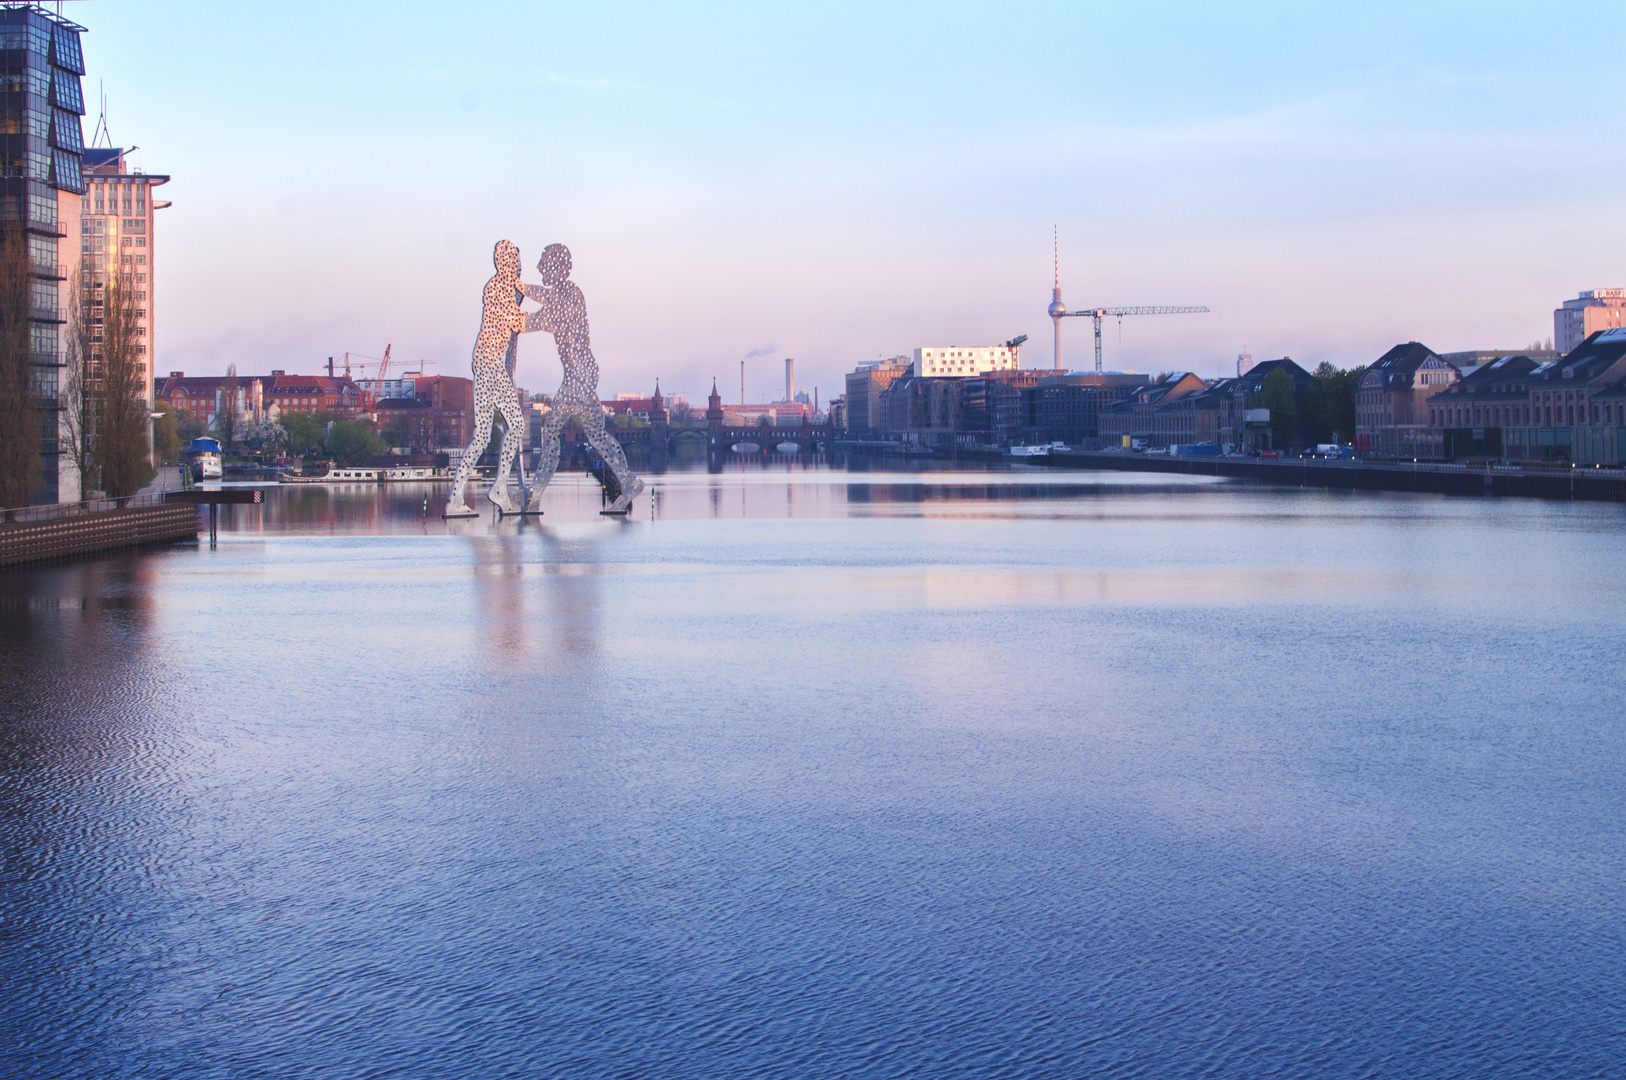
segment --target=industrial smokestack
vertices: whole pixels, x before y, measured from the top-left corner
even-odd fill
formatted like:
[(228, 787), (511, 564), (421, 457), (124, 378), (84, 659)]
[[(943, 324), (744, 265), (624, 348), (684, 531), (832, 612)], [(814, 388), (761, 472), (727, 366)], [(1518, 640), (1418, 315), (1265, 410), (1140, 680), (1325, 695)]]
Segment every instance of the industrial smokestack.
[(330, 356), (327, 361), (328, 371), (328, 376), (330, 379), (334, 377), (334, 358)]
[(794, 358), (786, 358), (785, 363), (785, 381), (786, 383), (784, 401), (789, 402), (793, 401), (793, 384), (794, 362)]
[(740, 363), (741, 373), (740, 377), (741, 399), (742, 406), (746, 404), (745, 391), (745, 361), (742, 359)]

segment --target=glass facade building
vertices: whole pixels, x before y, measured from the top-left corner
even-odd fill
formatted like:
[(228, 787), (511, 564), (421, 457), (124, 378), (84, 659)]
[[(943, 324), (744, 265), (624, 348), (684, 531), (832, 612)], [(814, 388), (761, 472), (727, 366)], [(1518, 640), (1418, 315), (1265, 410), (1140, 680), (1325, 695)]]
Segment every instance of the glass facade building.
[[(41, 416), (42, 484), (36, 502), (58, 502), (58, 389), (66, 308), (66, 282), (72, 256), (59, 208), (70, 200), (75, 210), (85, 187), (82, 169), (84, 104), (81, 81), (85, 71), (80, 41), (84, 28), (35, 4), (9, 3), (0, 6), (0, 228), (25, 231), (31, 272), (31, 339), (35, 370), (34, 389)], [(76, 489), (68, 497), (80, 497)]]

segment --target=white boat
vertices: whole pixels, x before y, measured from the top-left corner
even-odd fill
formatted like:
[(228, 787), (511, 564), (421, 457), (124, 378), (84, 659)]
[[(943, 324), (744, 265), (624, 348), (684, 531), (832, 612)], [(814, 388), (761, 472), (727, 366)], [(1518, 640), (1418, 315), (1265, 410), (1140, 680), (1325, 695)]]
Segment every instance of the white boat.
[(223, 461), (220, 443), (215, 439), (208, 437), (202, 437), (192, 440), (184, 454), (184, 459), (196, 481), (219, 480), (223, 478)]

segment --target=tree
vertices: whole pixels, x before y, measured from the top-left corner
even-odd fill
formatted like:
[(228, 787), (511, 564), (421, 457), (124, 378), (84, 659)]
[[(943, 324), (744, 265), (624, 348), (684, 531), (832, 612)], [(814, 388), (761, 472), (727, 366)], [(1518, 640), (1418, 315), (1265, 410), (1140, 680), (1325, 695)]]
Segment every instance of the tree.
[(1293, 397), (1293, 379), (1286, 371), (1279, 367), (1265, 378), (1261, 391), (1261, 405), (1270, 410), (1273, 448), (1289, 449), (1295, 441), (1298, 427), (1298, 410)]
[(69, 455), (80, 478), (81, 493), (97, 488), (91, 450), (94, 437), (94, 380), (87, 373), (95, 335), (88, 298), (83, 293), (81, 275), (75, 270), (70, 280), (69, 303), (65, 328), (65, 365), (58, 395), (62, 421), (62, 438), (58, 448)]
[(91, 289), (103, 296), (102, 336), (99, 353), (92, 353), (93, 368), (100, 375), (95, 391), (93, 462), (100, 475), (102, 487), (111, 498), (125, 498), (137, 492), (152, 476), (148, 438), (149, 408), (146, 398), (146, 381), (139, 357), (135, 292), (126, 274), (109, 273), (105, 282), (93, 281)]
[(327, 440), (329, 451), (340, 465), (361, 465), (370, 457), (384, 452), (386, 447), (367, 425), (351, 420), (340, 420), (332, 424)]
[(32, 289), (28, 253), (20, 220), (0, 225), (0, 507), (24, 506), (39, 491), (41, 466), (41, 417), (35, 401), (30, 305)]
[(240, 387), (236, 364), (231, 362), (227, 368), (226, 375), (221, 385), (215, 426), (224, 449), (228, 449), (238, 439), (238, 402)]
[(281, 425), (287, 433), (286, 445), (291, 453), (301, 455), (324, 448), (327, 436), (326, 423), (321, 414), (313, 414), (296, 411), (289, 411), (281, 413)]
[(156, 410), (163, 415), (154, 420), (153, 436), (155, 452), (165, 464), (172, 465), (179, 461), (181, 445), (179, 423), (174, 409), (167, 402), (159, 402)]
[(238, 427), (237, 435), (241, 442), (253, 446), (262, 451), (266, 449), (274, 450), (286, 443), (289, 433), (280, 425), (267, 419), (255, 421), (247, 421)]

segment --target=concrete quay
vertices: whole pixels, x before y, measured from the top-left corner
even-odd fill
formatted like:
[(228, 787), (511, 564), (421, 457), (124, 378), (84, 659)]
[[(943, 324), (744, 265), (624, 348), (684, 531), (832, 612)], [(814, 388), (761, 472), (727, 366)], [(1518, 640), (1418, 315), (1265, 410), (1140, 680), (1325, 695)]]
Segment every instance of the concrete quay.
[(6, 520), (0, 523), (0, 567), (105, 551), (151, 543), (195, 538), (200, 528), (197, 506), (162, 502), (163, 496), (136, 496), (125, 502), (140, 504), (119, 506), (112, 503), (80, 503), (28, 508), (6, 512)]
[[(1436, 463), (1348, 462), (1311, 459), (1199, 458), (1078, 451), (1053, 453), (1045, 458), (1021, 459), (1023, 465), (1233, 477), (1277, 485), (1310, 488), (1371, 490), (1626, 502), (1626, 469), (1579, 466), (1549, 467), (1509, 465), (1467, 465)], [(1013, 460), (997, 454), (961, 451), (961, 456), (995, 460)]]

